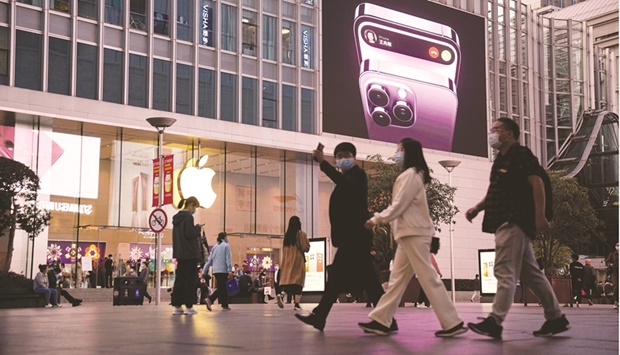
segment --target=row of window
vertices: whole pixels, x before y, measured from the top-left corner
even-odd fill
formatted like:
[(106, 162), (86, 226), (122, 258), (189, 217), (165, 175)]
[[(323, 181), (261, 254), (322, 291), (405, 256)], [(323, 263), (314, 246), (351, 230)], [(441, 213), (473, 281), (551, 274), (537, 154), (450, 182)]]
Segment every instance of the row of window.
[[(195, 67), (176, 63), (176, 76), (172, 77), (172, 62), (154, 58), (150, 69), (148, 57), (134, 54), (125, 56), (123, 52), (105, 48), (103, 55), (103, 68), (101, 73), (98, 64), (98, 47), (77, 42), (75, 70), (72, 66), (71, 41), (49, 37), (47, 87), (48, 92), (65, 95), (72, 95), (72, 76), (75, 75), (75, 96), (89, 99), (98, 100), (99, 79), (103, 81), (101, 100), (124, 105), (127, 91), (127, 105), (154, 109), (216, 119), (217, 81), (217, 72), (204, 68), (198, 68), (196, 84), (194, 73)], [(300, 95), (297, 87), (243, 76), (241, 80), (241, 102), (239, 114), (238, 79), (236, 74), (221, 72), (219, 78), (220, 102), (220, 119), (228, 121), (315, 134), (315, 90), (301, 88)], [(15, 87), (43, 91), (42, 35), (23, 31), (17, 31), (15, 73)], [(176, 106), (172, 107), (172, 86), (176, 87)], [(258, 99), (262, 100), (262, 119), (259, 119)], [(4, 33), (6, 38), (7, 28), (0, 28), (0, 43)], [(128, 76), (124, 75), (124, 60), (128, 61)], [(7, 72), (0, 84), (8, 84)], [(152, 71), (152, 81), (149, 86), (149, 70)], [(3, 72), (0, 67), (0, 80)]]
[[(225, 4), (220, 5), (220, 17), (216, 19), (216, 2), (211, 0), (176, 0), (176, 21), (171, 21), (171, 0), (156, 0), (152, 2), (144, 0), (131, 0), (126, 2), (119, 0), (105, 0), (104, 17), (105, 23), (171, 37), (171, 25), (176, 24), (176, 38), (216, 48), (216, 25), (219, 21), (220, 42), (219, 47), (224, 50), (238, 52), (239, 38), (241, 42), (241, 53), (252, 56), (294, 65), (298, 64), (305, 68), (314, 68), (314, 30), (312, 26), (300, 25), (298, 34), (296, 22), (283, 19), (279, 25), (277, 17), (264, 14), (259, 24), (258, 13), (247, 9), (239, 11), (237, 7)], [(94, 19), (98, 21), (99, 0), (77, 0), (77, 12), (79, 17)], [(71, 0), (50, 0), (50, 9), (71, 13)], [(20, 2), (42, 7), (42, 0), (19, 0)], [(237, 24), (241, 20), (241, 32), (239, 37)], [(125, 16), (126, 6), (129, 6), (129, 15)], [(149, 14), (152, 14), (152, 26), (150, 22)], [(278, 59), (279, 47), (282, 53)], [(261, 25), (263, 32), (258, 32)]]

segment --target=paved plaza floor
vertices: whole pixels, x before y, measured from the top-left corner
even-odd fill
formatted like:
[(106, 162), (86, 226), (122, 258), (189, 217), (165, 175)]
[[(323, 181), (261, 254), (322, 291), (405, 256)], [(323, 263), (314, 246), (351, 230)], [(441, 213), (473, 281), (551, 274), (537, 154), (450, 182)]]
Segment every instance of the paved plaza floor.
[[(0, 310), (0, 354), (149, 354), (311, 354), (315, 355), (336, 354), (523, 354), (563, 354), (618, 354), (618, 313), (608, 305), (574, 308), (563, 308), (572, 326), (571, 330), (551, 338), (535, 338), (531, 333), (543, 324), (542, 307), (515, 304), (504, 324), (503, 340), (499, 341), (480, 336), (470, 331), (457, 337), (448, 339), (436, 338), (433, 333), (440, 328), (432, 309), (415, 308), (410, 305), (398, 309), (396, 316), (400, 330), (387, 338), (365, 333), (357, 326), (357, 322), (366, 322), (369, 309), (362, 304), (335, 304), (323, 333), (295, 319), (291, 304), (281, 310), (274, 304), (232, 304), (232, 311), (223, 311), (216, 303), (211, 313), (203, 306), (195, 306), (199, 313), (193, 316), (173, 316), (168, 305), (113, 306), (109, 303), (86, 303), (78, 307), (23, 309)], [(490, 304), (457, 303), (458, 312), (465, 322), (475, 322), (490, 311)], [(311, 310), (314, 304), (301, 304), (305, 310)]]

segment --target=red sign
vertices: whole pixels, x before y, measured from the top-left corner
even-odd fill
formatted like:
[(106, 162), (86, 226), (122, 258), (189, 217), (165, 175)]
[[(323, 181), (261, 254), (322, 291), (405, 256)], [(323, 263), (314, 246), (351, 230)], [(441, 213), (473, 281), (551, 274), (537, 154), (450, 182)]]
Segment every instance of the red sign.
[(173, 178), (173, 155), (163, 156), (163, 187), (160, 183), (160, 163), (159, 159), (153, 159), (153, 193), (152, 206), (155, 207), (159, 205), (159, 197), (163, 188), (163, 201), (162, 205), (170, 204), (173, 203), (173, 189), (174, 185)]
[(174, 166), (173, 161), (173, 155), (169, 155), (163, 157), (164, 190), (163, 205), (172, 204), (173, 202), (173, 186), (174, 188), (173, 169)]
[(167, 216), (164, 210), (160, 208), (156, 208), (156, 209), (152, 211), (149, 217), (149, 226), (152, 231), (156, 233), (162, 232), (165, 228), (167, 224)]

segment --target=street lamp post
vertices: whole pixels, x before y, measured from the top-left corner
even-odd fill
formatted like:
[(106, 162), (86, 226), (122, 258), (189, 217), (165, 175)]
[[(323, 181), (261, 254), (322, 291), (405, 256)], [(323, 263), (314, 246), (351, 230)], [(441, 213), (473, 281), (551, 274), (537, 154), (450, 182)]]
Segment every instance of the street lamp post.
[[(158, 208), (161, 208), (163, 200), (162, 186), (164, 186), (162, 170), (163, 172), (163, 158), (162, 154), (163, 146), (163, 134), (165, 129), (173, 125), (177, 120), (173, 118), (163, 117), (152, 117), (146, 119), (149, 124), (157, 129), (158, 133), (158, 149), (157, 154), (159, 161), (159, 185), (160, 187), (158, 199)], [(161, 293), (161, 239), (163, 235), (163, 231), (159, 233), (157, 233), (156, 244), (155, 281), (156, 293), (156, 305), (160, 305)]]
[[(453, 235), (452, 216), (450, 219), (449, 231), (450, 247), (450, 258), (451, 280), (451, 290), (452, 302), (455, 303), (456, 301), (456, 296), (454, 270), (454, 250)], [(439, 164), (446, 169), (449, 175), (449, 186), (452, 187), (451, 182), (451, 172), (462, 162), (457, 160), (444, 160), (439, 162)], [(453, 205), (453, 199), (451, 202), (451, 208)]]

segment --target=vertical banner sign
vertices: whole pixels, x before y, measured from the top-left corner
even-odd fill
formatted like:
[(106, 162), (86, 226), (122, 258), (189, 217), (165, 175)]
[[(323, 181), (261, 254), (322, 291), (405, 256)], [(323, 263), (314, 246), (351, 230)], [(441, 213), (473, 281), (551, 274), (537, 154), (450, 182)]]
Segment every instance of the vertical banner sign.
[(173, 204), (173, 184), (174, 186), (173, 177), (173, 166), (174, 168), (173, 159), (173, 155), (167, 155), (169, 156), (164, 156), (163, 160), (164, 192), (163, 201), (162, 205)]
[(153, 207), (157, 207), (159, 202), (159, 196), (161, 188), (160, 185), (160, 159), (156, 158), (157, 159), (153, 159), (153, 184), (152, 205)]
[(213, 25), (213, 21), (212, 8), (207, 4), (203, 4), (201, 10), (200, 24), (199, 31), (199, 37), (201, 40), (200, 44), (208, 46), (213, 47), (212, 30)]
[(311, 58), (312, 55), (310, 49), (312, 47), (311, 38), (311, 28), (302, 25), (302, 36), (301, 40), (302, 46), (302, 67), (307, 68), (311, 68), (312, 65)]

